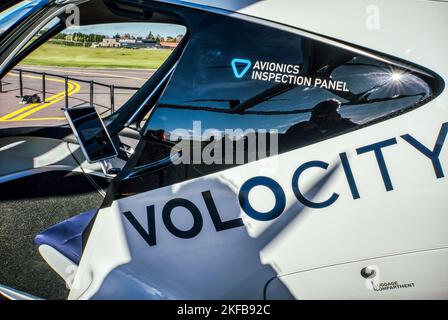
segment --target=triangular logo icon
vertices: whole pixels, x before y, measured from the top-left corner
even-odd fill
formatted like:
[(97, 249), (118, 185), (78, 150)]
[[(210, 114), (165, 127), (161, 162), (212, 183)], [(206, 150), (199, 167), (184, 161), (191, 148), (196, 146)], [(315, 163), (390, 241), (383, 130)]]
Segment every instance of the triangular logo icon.
[[(231, 65), (233, 71), (236, 78), (241, 79), (247, 72), (250, 68), (252, 64), (250, 60), (244, 59), (236, 58), (232, 60)], [(242, 66), (244, 68), (241, 70)]]

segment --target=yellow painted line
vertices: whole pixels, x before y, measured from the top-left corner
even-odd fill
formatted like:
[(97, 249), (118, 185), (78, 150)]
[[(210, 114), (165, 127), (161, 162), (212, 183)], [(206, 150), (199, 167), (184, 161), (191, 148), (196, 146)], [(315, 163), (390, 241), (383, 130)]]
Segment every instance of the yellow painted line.
[(33, 108), (39, 105), (40, 104), (33, 104), (29, 105), (13, 112), (6, 115), (0, 118), (0, 121), (6, 121), (11, 118), (25, 111)]
[[(26, 117), (34, 113), (50, 106), (60, 101), (65, 98), (65, 90), (46, 99), (47, 102), (43, 104), (40, 103), (36, 104), (32, 104), (17, 110), (0, 118), (0, 122), (11, 121), (22, 121)], [(78, 92), (82, 88), (78, 83), (69, 81), (68, 84), (68, 97)], [(49, 77), (47, 80), (61, 83), (65, 83), (65, 80), (58, 79)], [(34, 76), (24, 75), (24, 77), (36, 79), (41, 79), (41, 77)], [(17, 74), (13, 74), (9, 74), (13, 76), (18, 76)], [(18, 116), (12, 120), (10, 119), (16, 116)]]
[[(21, 113), (31, 109), (40, 105), (42, 104), (40, 103), (34, 103), (36, 104), (31, 104), (6, 115), (0, 118), (0, 121), (8, 120), (13, 117)], [(63, 91), (47, 98), (46, 97), (46, 101), (50, 102), (54, 100), (55, 99), (59, 98), (60, 95), (65, 95), (65, 91)], [(53, 78), (46, 78), (50, 81), (63, 83), (66, 81), (62, 80)], [(24, 77), (36, 79), (41, 79), (40, 77), (25, 75), (23, 75)], [(18, 74), (9, 73), (9, 75), (14, 76), (18, 76)]]
[[(20, 114), (21, 113), (34, 108), (42, 104), (40, 103), (34, 103), (36, 104), (31, 104), (27, 106), (17, 110), (0, 118), (0, 121), (8, 120)], [(53, 101), (55, 99), (60, 98), (61, 94), (61, 93), (59, 93), (45, 100), (50, 102)], [(66, 93), (64, 92), (62, 93), (64, 94)]]
[(38, 121), (53, 121), (66, 120), (66, 118), (62, 117), (47, 117), (45, 118), (28, 118), (20, 120), (0, 120), (0, 122), (21, 122)]
[[(63, 92), (58, 98), (48, 103), (43, 104), (32, 109), (14, 118), (14, 120), (22, 120), (28, 116), (39, 111), (48, 107), (60, 101), (65, 98), (65, 92)], [(81, 87), (78, 83), (74, 82), (69, 82), (68, 85), (69, 87), (68, 92), (68, 96), (70, 96), (80, 91)]]
[(32, 67), (27, 67), (27, 69), (44, 70), (54, 72), (65, 72), (75, 74), (88, 75), (101, 76), (105, 76), (117, 78), (131, 79), (132, 80), (146, 81), (150, 78), (141, 78), (122, 75), (110, 74), (106, 73), (92, 72), (86, 72), (76, 71), (68, 69), (59, 69), (61, 70), (55, 69), (46, 68)]

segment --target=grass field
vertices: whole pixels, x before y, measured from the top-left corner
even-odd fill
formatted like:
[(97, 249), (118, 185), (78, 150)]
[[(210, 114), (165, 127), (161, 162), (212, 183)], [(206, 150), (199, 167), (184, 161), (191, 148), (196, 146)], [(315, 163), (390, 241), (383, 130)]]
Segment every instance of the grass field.
[(96, 48), (74, 47), (52, 44), (44, 44), (24, 60), (22, 64), (47, 66), (99, 68), (124, 68), (147, 69), (157, 69), (166, 59), (172, 51), (168, 49), (146, 50), (140, 49)]

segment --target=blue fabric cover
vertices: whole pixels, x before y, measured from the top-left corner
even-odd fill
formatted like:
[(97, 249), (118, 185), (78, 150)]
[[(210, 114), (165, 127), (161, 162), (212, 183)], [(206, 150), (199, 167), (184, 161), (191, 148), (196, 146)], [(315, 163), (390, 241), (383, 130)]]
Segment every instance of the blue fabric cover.
[(36, 236), (34, 242), (38, 245), (47, 245), (53, 248), (78, 265), (82, 254), (82, 234), (94, 217), (98, 209), (93, 209), (93, 210), (80, 214), (53, 226), (47, 229), (42, 233)]

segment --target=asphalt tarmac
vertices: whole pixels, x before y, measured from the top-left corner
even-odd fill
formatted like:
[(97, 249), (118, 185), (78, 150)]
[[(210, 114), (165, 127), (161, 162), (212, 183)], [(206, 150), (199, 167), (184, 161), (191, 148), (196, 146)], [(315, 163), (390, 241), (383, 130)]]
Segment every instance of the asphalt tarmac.
[[(120, 87), (140, 88), (155, 70), (113, 69), (92, 69), (18, 66), (15, 70), (22, 69), (23, 95), (30, 95), (37, 94), (43, 100), (43, 86), (42, 75), (26, 72), (33, 71), (47, 74), (45, 78), (45, 102), (30, 104), (21, 104), (20, 91), (19, 72), (11, 71), (2, 81), (2, 92), (0, 92), (0, 129), (4, 128), (28, 126), (57, 126), (67, 122), (61, 110), (66, 105), (65, 92), (65, 81), (63, 77), (67, 76), (77, 80), (68, 80), (68, 100), (69, 108), (90, 103), (90, 80), (107, 86), (93, 84), (93, 102), (99, 113), (105, 115), (109, 114), (112, 102), (110, 85), (114, 85), (114, 104), (115, 110), (119, 108), (134, 94), (136, 90), (120, 89)], [(58, 75), (62, 77), (55, 77), (50, 75)]]
[(86, 177), (81, 174), (62, 172), (51, 172), (36, 175), (0, 184), (0, 283), (7, 286), (30, 294), (43, 299), (65, 299), (68, 294), (67, 287), (63, 279), (52, 270), (40, 255), (34, 242), (34, 238), (48, 228), (73, 216), (99, 207), (103, 200), (102, 196), (95, 190)]

